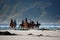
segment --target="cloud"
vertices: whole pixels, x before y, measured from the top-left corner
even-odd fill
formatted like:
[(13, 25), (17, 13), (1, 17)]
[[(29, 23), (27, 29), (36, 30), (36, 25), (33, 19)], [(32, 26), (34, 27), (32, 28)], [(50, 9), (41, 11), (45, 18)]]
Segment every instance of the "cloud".
[(50, 2), (38, 1), (37, 1), (34, 3), (35, 7), (39, 8), (40, 7), (42, 9), (44, 9), (52, 5), (52, 3)]
[(48, 15), (47, 14), (46, 8), (52, 5), (50, 4), (52, 3), (48, 3), (42, 2), (44, 3), (40, 3), (41, 15), (39, 16), (43, 17)]
[(57, 21), (60, 23), (60, 20)]
[[(3, 13), (0, 15), (0, 18), (1, 18), (0, 21), (2, 21), (3, 24), (4, 22), (9, 21), (11, 18), (17, 19), (18, 17), (21, 17), (23, 15), (23, 13), (27, 12), (28, 10), (32, 8), (40, 8), (42, 11), (41, 11), (41, 14), (40, 17), (43, 17), (46, 16), (47, 12), (45, 11), (45, 8), (49, 7), (49, 6), (51, 6), (51, 3), (48, 2), (47, 4), (46, 2), (42, 2), (42, 1), (40, 1), (38, 2), (37, 0), (36, 2), (30, 3), (28, 5), (24, 6), (25, 3), (22, 2), (18, 2), (13, 5), (10, 4), (10, 3), (7, 2), (7, 3), (4, 3), (4, 6), (2, 7), (2, 10), (0, 11), (0, 13)], [(4, 18), (5, 17), (5, 19)], [(8, 4), (7, 4), (8, 3)], [(4, 20), (3, 19), (4, 19)], [(2, 20), (3, 20), (3, 21)]]
[(60, 23), (60, 19), (55, 21), (57, 22), (55, 23)]
[[(40, 16), (37, 18), (41, 20), (40, 21), (44, 21), (42, 22), (47, 21), (47, 18), (48, 14), (47, 16), (48, 12), (47, 13), (46, 8), (50, 7), (51, 5), (52, 7), (52, 3), (50, 2), (45, 2), (41, 1), (37, 1), (34, 3), (33, 4), (34, 7), (32, 8), (39, 8), (41, 12), (40, 11)], [(41, 18), (42, 18), (43, 19), (41, 19)]]
[[(49, 19), (47, 18), (48, 14), (47, 16), (48, 12), (45, 10), (48, 8), (53, 5), (51, 4), (53, 3), (49, 2), (39, 1), (37, 1), (33, 3), (33, 8), (39, 8), (40, 10), (40, 16), (37, 18), (40, 19), (41, 22), (46, 22), (47, 20), (47, 23)], [(41, 20), (41, 18), (42, 18), (42, 19)]]
[(41, 10), (40, 18), (41, 17), (43, 17), (47, 15), (47, 14), (46, 8), (50, 7), (52, 4), (51, 2), (47, 2), (41, 1), (37, 1), (32, 5), (36, 8), (40, 8)]
[(44, 11), (43, 11), (40, 16), (41, 17), (42, 17), (46, 16), (46, 12)]
[[(20, 3), (17, 3), (13, 5), (12, 7), (10, 6), (5, 5), (2, 9), (7, 8), (5, 9), (5, 12), (2, 10), (2, 12), (1, 13), (4, 12), (1, 17), (3, 16), (3, 17), (6, 17), (6, 19), (4, 19), (4, 21), (2, 21), (2, 23), (5, 23), (5, 21), (9, 21), (12, 18), (14, 19), (17, 19), (18, 17), (22, 16), (23, 13), (29, 10), (30, 8), (33, 8), (33, 6), (32, 5), (28, 5), (28, 7), (25, 6), (22, 6), (23, 4), (22, 3), (20, 4)], [(20, 7), (21, 5), (22, 7)], [(6, 15), (9, 14), (9, 15)], [(2, 19), (2, 18), (1, 19)]]
[[(22, 5), (18, 5), (18, 3), (14, 6), (14, 8), (11, 10), (11, 14), (8, 16), (8, 18), (16, 18), (16, 17), (22, 16), (23, 13), (29, 9), (29, 7), (21, 7), (21, 9), (18, 9), (18, 11), (17, 11), (17, 7)], [(17, 11), (17, 12), (16, 11)]]

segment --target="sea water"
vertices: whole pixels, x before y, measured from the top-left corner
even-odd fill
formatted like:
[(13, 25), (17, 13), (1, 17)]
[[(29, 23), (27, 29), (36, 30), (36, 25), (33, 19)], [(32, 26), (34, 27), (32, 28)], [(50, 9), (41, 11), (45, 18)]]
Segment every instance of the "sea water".
[[(14, 28), (9, 28), (9, 24), (0, 24), (0, 30), (6, 30), (11, 29), (12, 30)], [(59, 29), (60, 31), (60, 27), (58, 27), (52, 26), (54, 27), (46, 26), (40, 26), (39, 29), (44, 28), (53, 30), (52, 29), (56, 30), (54, 29)], [(17, 30), (21, 29), (21, 26), (17, 25), (15, 29)]]

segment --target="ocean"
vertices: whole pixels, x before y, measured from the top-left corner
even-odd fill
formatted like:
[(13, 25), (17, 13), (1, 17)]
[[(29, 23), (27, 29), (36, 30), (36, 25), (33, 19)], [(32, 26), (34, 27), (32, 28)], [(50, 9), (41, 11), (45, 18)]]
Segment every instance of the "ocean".
[[(39, 28), (39, 29), (43, 28), (53, 30), (60, 30), (60, 27), (56, 26), (57, 27), (53, 26), (50, 26), (46, 25), (48, 26), (44, 25), (42, 27), (42, 24)], [(11, 30), (13, 29), (9, 28), (9, 24), (0, 24), (0, 30), (7, 30), (11, 29)], [(17, 30), (21, 29), (21, 26), (20, 28), (18, 24), (15, 29)]]

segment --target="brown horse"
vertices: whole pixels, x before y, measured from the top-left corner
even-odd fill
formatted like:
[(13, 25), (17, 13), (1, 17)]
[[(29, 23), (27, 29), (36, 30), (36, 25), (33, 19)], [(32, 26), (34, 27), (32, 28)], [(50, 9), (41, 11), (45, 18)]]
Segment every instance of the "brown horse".
[(16, 26), (16, 25), (11, 18), (10, 28), (15, 28)]
[(15, 28), (16, 26), (14, 23), (10, 23), (10, 28)]

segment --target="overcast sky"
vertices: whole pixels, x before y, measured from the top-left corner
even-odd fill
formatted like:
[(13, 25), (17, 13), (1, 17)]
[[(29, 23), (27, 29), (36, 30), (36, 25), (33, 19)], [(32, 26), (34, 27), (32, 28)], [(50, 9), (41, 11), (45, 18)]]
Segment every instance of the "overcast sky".
[(36, 21), (38, 20), (40, 23), (59, 23), (60, 25), (60, 0), (0, 0), (0, 24), (9, 24), (10, 22), (11, 17), (12, 18), (17, 20), (17, 23), (19, 23), (23, 20), (22, 19), (26, 18)]

